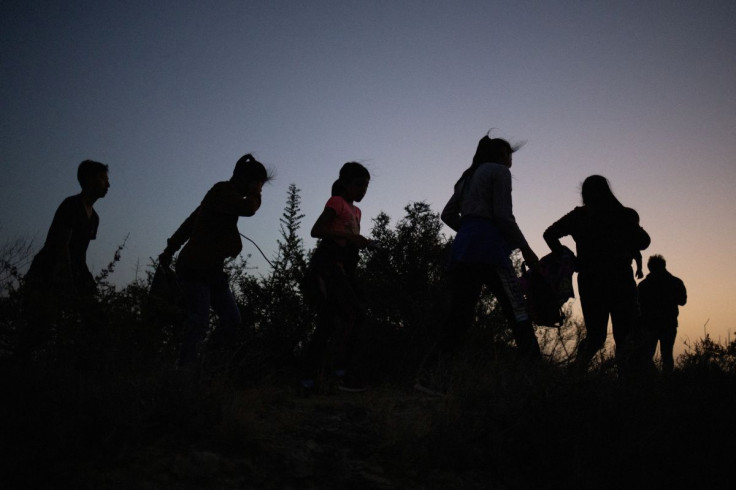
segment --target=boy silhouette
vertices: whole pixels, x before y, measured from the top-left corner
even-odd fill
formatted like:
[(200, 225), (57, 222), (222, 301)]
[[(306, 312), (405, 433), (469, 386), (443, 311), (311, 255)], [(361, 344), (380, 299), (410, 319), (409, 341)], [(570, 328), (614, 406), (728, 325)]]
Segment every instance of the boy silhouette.
[(678, 325), (679, 306), (685, 305), (687, 301), (687, 293), (683, 281), (669, 273), (666, 268), (666, 260), (660, 255), (653, 255), (648, 259), (647, 266), (650, 272), (647, 276), (638, 286), (639, 301), (642, 315), (641, 320), (647, 343), (647, 351), (649, 358), (653, 357), (659, 341), (663, 372), (670, 373), (674, 367), (673, 348)]
[(86, 262), (86, 254), (90, 241), (96, 238), (99, 225), (99, 216), (93, 207), (96, 201), (106, 195), (110, 186), (107, 165), (91, 160), (85, 160), (78, 165), (77, 179), (82, 189), (80, 193), (66, 198), (59, 206), (54, 216), (43, 247), (34, 258), (25, 279), (24, 311), (27, 323), (21, 334), (19, 352), (24, 355), (44, 343), (51, 325), (57, 320), (62, 310), (70, 308), (85, 316), (89, 310), (96, 288), (95, 282)]

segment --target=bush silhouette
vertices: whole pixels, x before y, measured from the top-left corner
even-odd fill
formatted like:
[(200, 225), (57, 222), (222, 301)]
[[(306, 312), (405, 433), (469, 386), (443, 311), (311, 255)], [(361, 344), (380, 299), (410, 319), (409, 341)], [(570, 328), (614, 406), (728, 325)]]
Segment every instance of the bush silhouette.
[(492, 296), (486, 294), (477, 307), (477, 321), (451, 371), (452, 381), (446, 398), (425, 398), (405, 389), (405, 382), (413, 373), (444, 305), (444, 260), (451, 240), (442, 235), (439, 217), (425, 202), (409, 203), (394, 227), (385, 212), (374, 218), (370, 236), (378, 246), (363, 253), (358, 271), (369, 298), (372, 391), (355, 397), (299, 398), (290, 385), (298, 376), (299, 355), (313, 328), (313, 315), (299, 287), (308, 255), (298, 235), (301, 218), (298, 187), (289, 188), (273, 270), (264, 275), (253, 275), (246, 256), (228, 265), (244, 320), (235, 357), (192, 375), (176, 371), (177, 323), (146, 315), (154, 262), (132, 283), (119, 288), (110, 281), (123, 246), (97, 280), (101, 316), (95, 347), (81, 368), (76, 359), (87, 343), (77, 333), (79, 321), (72, 316), (59, 319), (49, 343), (30, 366), (20, 366), (11, 359), (18, 329), (22, 327), (22, 265), (32, 248), (22, 243), (3, 248), (0, 263), (0, 385), (4, 394), (0, 407), (0, 448), (5, 456), (0, 469), (6, 488), (121, 488), (125, 487), (204, 488), (363, 487), (438, 488), (619, 488), (624, 485), (683, 488), (732, 488), (734, 480), (731, 464), (736, 452), (728, 437), (735, 432), (736, 341), (721, 345), (707, 336), (687, 347), (673, 376), (620, 381), (609, 367), (606, 353), (585, 377), (566, 372), (565, 365), (573, 358), (582, 330), (579, 320), (571, 317), (562, 329), (537, 331), (548, 361), (534, 370), (520, 370), (511, 355), (510, 337)]

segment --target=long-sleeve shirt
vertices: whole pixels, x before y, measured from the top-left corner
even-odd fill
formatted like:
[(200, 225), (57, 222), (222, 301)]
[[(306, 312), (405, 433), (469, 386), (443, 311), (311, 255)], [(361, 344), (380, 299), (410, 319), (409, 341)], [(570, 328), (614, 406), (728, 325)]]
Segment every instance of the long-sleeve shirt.
[(631, 268), (632, 255), (634, 251), (647, 249), (651, 240), (647, 232), (631, 219), (631, 214), (627, 208), (622, 208), (605, 212), (596, 212), (589, 206), (577, 207), (550, 226), (544, 233), (544, 239), (553, 250), (560, 246), (559, 239), (564, 236), (571, 235), (576, 244), (577, 254), (577, 267), (580, 272), (592, 269)]
[(503, 165), (489, 162), (480, 165), (472, 176), (469, 182), (462, 178), (455, 186), (453, 195), (445, 206), (441, 214), (442, 221), (455, 231), (459, 230), (462, 218), (467, 217), (489, 218), (496, 224), (507, 243), (512, 249), (528, 247), (527, 242), (519, 227), (513, 214), (512, 205), (512, 195), (511, 174), (509, 168)]
[(173, 253), (184, 245), (177, 261), (177, 271), (185, 271), (203, 276), (210, 272), (221, 270), (225, 259), (237, 256), (243, 248), (237, 224), (239, 216), (250, 216), (254, 213), (251, 207), (230, 181), (216, 183), (205, 196), (201, 203), (168, 240), (167, 251)]
[(686, 289), (682, 280), (672, 275), (666, 270), (651, 272), (638, 286), (639, 296), (639, 300), (643, 316), (647, 319), (664, 319), (672, 321), (676, 321), (679, 314), (679, 306), (685, 305), (687, 301), (687, 294)]

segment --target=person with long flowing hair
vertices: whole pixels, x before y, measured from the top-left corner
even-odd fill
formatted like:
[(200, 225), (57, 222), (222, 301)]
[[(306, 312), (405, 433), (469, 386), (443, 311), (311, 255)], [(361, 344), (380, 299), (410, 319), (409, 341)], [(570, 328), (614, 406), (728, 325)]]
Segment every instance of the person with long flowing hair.
[(425, 374), (444, 357), (450, 357), (455, 354), (468, 329), (472, 326), (475, 308), (484, 284), (497, 299), (513, 333), (519, 358), (525, 362), (540, 359), (540, 350), (517, 274), (510, 257), (513, 249), (519, 249), (526, 263), (534, 268), (539, 261), (521, 231), (512, 212), (511, 177), (512, 155), (516, 149), (508, 141), (486, 135), (480, 140), (471, 164), (454, 185), (454, 192), (441, 213), (442, 221), (456, 232), (447, 271), (451, 300), (448, 314), (444, 316), (435, 344), (423, 361), (414, 388), (420, 391), (431, 392), (437, 391), (427, 385)]
[(581, 371), (585, 371), (593, 357), (605, 345), (609, 316), (611, 320), (616, 350), (616, 357), (620, 368), (627, 364), (635, 354), (634, 337), (638, 314), (637, 289), (631, 265), (633, 254), (648, 247), (651, 241), (649, 235), (638, 223), (638, 215), (633, 209), (625, 207), (615, 196), (606, 177), (593, 175), (586, 178), (582, 185), (582, 206), (577, 207), (547, 228), (543, 235), (546, 242), (553, 252), (560, 252), (564, 248), (560, 241), (563, 236), (571, 236), (575, 242), (577, 250), (578, 289), (585, 324), (586, 336), (579, 345), (574, 365)]

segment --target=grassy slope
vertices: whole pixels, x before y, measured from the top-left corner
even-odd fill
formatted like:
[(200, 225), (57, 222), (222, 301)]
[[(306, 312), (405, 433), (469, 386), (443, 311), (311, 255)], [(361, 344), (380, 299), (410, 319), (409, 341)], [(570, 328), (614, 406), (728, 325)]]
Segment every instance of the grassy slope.
[(2, 424), (7, 482), (20, 488), (430, 488), (734, 488), (736, 376), (720, 370), (685, 370), (668, 378), (656, 377), (627, 383), (602, 370), (580, 377), (547, 366), (530, 372), (508, 362), (481, 360), (454, 367), (453, 380), (445, 397), (434, 398), (416, 394), (406, 387), (384, 384), (366, 393), (299, 397), (290, 387), (288, 374), (275, 375), (245, 387), (231, 377), (215, 376), (197, 379), (166, 370), (120, 374), (66, 370), (62, 366), (35, 376), (4, 370)]

